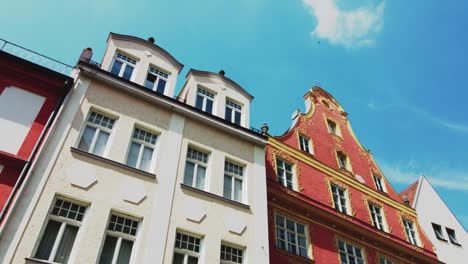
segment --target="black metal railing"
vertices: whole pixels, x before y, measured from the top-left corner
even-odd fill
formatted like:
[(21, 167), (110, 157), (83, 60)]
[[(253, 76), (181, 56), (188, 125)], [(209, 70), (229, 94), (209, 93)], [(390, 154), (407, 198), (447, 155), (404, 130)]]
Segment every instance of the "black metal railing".
[(73, 68), (73, 67), (57, 60), (51, 58), (28, 49), (20, 46), (13, 43), (0, 38), (0, 50), (15, 56), (26, 60), (41, 66), (57, 72), (62, 74), (69, 75)]
[(91, 65), (92, 66), (99, 68), (101, 68), (101, 64), (90, 59), (84, 58), (80, 58), (80, 61), (84, 62)]

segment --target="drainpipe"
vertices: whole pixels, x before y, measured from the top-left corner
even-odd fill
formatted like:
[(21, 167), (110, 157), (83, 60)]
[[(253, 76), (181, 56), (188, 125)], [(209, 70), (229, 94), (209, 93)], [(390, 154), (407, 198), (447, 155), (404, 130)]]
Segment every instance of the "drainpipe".
[[(31, 153), (18, 178), (4, 206), (4, 207), (0, 213), (0, 223), (2, 223), (0, 227), (0, 238), (2, 234), (5, 227), (10, 205), (12, 210), (15, 205), (18, 198), (14, 199), (15, 196), (26, 176), (31, 168), (32, 162), (39, 150), (40, 145), (42, 144), (52, 124), (56, 117), (59, 110), (63, 103), (66, 96), (70, 90), (71, 85), (69, 84), (69, 80), (67, 80), (64, 85), (65, 87), (68, 86), (66, 94), (61, 96), (54, 108), (46, 123), (46, 125), (40, 135)], [(1, 222), (5, 219), (5, 222)]]

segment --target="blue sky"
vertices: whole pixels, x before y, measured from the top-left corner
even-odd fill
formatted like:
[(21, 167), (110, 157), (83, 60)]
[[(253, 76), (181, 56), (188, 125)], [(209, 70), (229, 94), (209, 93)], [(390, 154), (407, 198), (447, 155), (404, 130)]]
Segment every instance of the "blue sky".
[(178, 91), (183, 84), (186, 72), (191, 68), (213, 71), (224, 69), (227, 76), (236, 81), (255, 96), (251, 111), (252, 126), (259, 127), (264, 120), (269, 124), (271, 134), (280, 135), (289, 127), (291, 113), (298, 108), (303, 109), (303, 95), (318, 80), (322, 87), (334, 95), (348, 113), (354, 130), (364, 146), (370, 149), (387, 177), (398, 191), (415, 181), (422, 173), (426, 176), (467, 229), (468, 225), (468, 211), (465, 203), (468, 199), (468, 107), (466, 103), (468, 76), (468, 56), (467, 52), (468, 5), (462, 1), (451, 1), (449, 5), (433, 0), (422, 3), (407, 1), (357, 0), (310, 0), (268, 1), (264, 0), (208, 1), (154, 1), (27, 1), (17, 0), (2, 4), (0, 37), (73, 65), (84, 47), (93, 47), (94, 59), (100, 61), (106, 45), (106, 39), (110, 31), (144, 38), (154, 36), (157, 43), (186, 65), (178, 81)]

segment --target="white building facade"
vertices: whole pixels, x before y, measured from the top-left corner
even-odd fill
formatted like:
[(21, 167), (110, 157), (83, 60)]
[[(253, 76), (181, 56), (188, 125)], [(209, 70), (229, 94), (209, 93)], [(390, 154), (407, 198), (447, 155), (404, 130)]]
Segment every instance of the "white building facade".
[(85, 57), (77, 65), (74, 71), (75, 85), (53, 127), (53, 135), (43, 147), (41, 156), (32, 168), (13, 212), (1, 235), (0, 242), (0, 262), (5, 263), (209, 263), (268, 263), (267, 207), (264, 152), (266, 137), (249, 129), (249, 105), (253, 97), (236, 83), (220, 73), (190, 70), (187, 76), (187, 81), (177, 99), (173, 99), (178, 75), (184, 66), (171, 55), (149, 40), (111, 33), (102, 62), (99, 66)]

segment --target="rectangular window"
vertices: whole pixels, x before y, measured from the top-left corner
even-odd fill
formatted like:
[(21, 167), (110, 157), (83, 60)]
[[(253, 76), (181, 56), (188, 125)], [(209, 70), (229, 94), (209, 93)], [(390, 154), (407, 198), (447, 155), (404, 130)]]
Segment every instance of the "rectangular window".
[(414, 223), (405, 219), (403, 219), (403, 223), (407, 237), (409, 242), (414, 245), (418, 245), (417, 237), (416, 236), (416, 232), (414, 227)]
[(346, 214), (348, 213), (347, 206), (347, 198), (346, 191), (345, 189), (332, 184), (331, 187), (334, 205), (335, 209), (341, 212)]
[(446, 231), (448, 235), (450, 242), (457, 245), (460, 245), (457, 239), (455, 232), (455, 230), (451, 229), (446, 227)]
[(386, 192), (386, 190), (383, 179), (379, 176), (375, 174), (373, 174), (373, 177), (377, 190), (384, 192)]
[(446, 241), (446, 240), (443, 233), (442, 228), (440, 225), (433, 223), (432, 222), (432, 226), (435, 234), (437, 238), (437, 239)]
[(213, 112), (213, 107), (214, 99), (215, 95), (212, 93), (202, 89), (199, 88), (198, 87), (196, 100), (195, 107), (201, 110), (206, 112), (211, 113)]
[(127, 56), (117, 52), (114, 58), (111, 68), (111, 73), (123, 78), (127, 80), (130, 80), (136, 64), (137, 62), (136, 60)]
[(201, 246), (201, 238), (189, 235), (183, 233), (177, 232), (176, 237), (174, 253), (173, 258), (173, 264), (197, 264), (200, 256)]
[(363, 254), (362, 249), (358, 247), (340, 240), (338, 240), (338, 247), (340, 258), (341, 264), (365, 264), (365, 262)]
[(139, 224), (139, 220), (132, 219), (114, 214), (112, 214), (109, 223), (108, 227), (106, 231), (106, 236), (102, 250), (100, 258), (99, 264), (109, 264), (116, 263), (123, 264), (130, 263), (131, 256)]
[(146, 171), (150, 171), (151, 169), (154, 158), (153, 158), (158, 135), (139, 128), (135, 128), (133, 134), (130, 144), (129, 150), (126, 163), (127, 165)]
[(379, 259), (379, 264), (396, 264), (396, 263), (382, 256), (380, 256)]
[(204, 190), (205, 186), (206, 170), (208, 162), (208, 158), (209, 154), (198, 150), (191, 147), (189, 147), (187, 152), (187, 156), (185, 168), (184, 177), (183, 183), (185, 184), (199, 189)]
[(301, 150), (311, 154), (313, 154), (313, 150), (311, 145), (310, 143), (310, 139), (306, 138), (305, 136), (299, 135), (299, 142), (300, 148)]
[(294, 178), (293, 173), (293, 165), (278, 158), (276, 160), (276, 166), (278, 178), (278, 182), (287, 187), (291, 189), (295, 190)]
[(242, 192), (243, 186), (243, 177), (244, 167), (228, 161), (225, 161), (224, 176), (224, 180), (223, 197), (240, 202), (242, 202), (242, 198), (243, 194)]
[(226, 100), (225, 115), (225, 120), (229, 121), (238, 125), (242, 125), (241, 124), (242, 106), (228, 99)]
[(222, 245), (221, 243), (220, 259), (221, 259), (220, 263), (223, 264), (242, 264), (243, 262), (244, 254), (244, 250), (240, 248), (227, 245), (223, 243)]
[(338, 132), (336, 123), (332, 121), (327, 119), (327, 125), (330, 133), (336, 134), (337, 136)]
[(103, 156), (105, 151), (108, 140), (112, 131), (113, 126), (115, 122), (113, 118), (91, 111), (89, 115), (85, 124), (85, 127), (82, 133), (80, 143), (79, 141), (78, 147), (79, 149), (92, 153), (96, 155)]
[(385, 231), (383, 214), (382, 213), (382, 208), (378, 206), (371, 203), (369, 203), (369, 208), (371, 215), (372, 220), (374, 227), (375, 227), (380, 230)]
[(348, 160), (347, 156), (343, 153), (342, 152), (338, 152), (336, 153), (339, 167), (342, 168), (349, 170), (348, 165)]
[(38, 247), (34, 256), (35, 258), (58, 263), (67, 263), (71, 252), (80, 226), (86, 211), (86, 206), (76, 203), (57, 198), (55, 202), (54, 206), (49, 214), (47, 224), (44, 230)]
[(162, 71), (158, 69), (153, 67), (149, 67), (146, 79), (144, 85), (147, 88), (153, 91), (155, 91), (159, 93), (164, 94), (165, 89), (167, 82), (169, 74)]
[(276, 246), (279, 248), (300, 256), (308, 258), (308, 246), (307, 231), (306, 225), (296, 222), (285, 217), (279, 215), (275, 215), (276, 230)]

